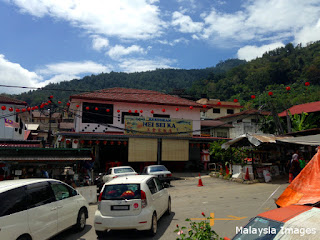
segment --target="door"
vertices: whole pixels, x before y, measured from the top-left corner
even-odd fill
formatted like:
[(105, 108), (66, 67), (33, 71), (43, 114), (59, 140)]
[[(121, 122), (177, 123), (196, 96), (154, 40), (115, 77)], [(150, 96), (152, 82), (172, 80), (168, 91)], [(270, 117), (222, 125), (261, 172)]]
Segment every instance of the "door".
[(154, 178), (151, 178), (151, 179), (147, 181), (147, 186), (148, 186), (151, 193), (151, 199), (147, 199), (149, 205), (149, 201), (151, 200), (152, 207), (156, 210), (157, 215), (158, 219), (160, 217), (162, 213), (162, 209), (161, 196), (162, 196), (161, 192), (158, 191)]
[(27, 186), (28, 210), (28, 220), (29, 228), (34, 240), (40, 240), (47, 239), (57, 233), (57, 221), (58, 215), (56, 202), (52, 191), (50, 187), (48, 182), (38, 182), (40, 183), (31, 184)]
[(58, 232), (62, 231), (76, 223), (79, 210), (76, 192), (73, 189), (66, 185), (62, 183), (58, 182), (53, 182), (53, 181), (49, 183), (51, 183), (51, 187), (54, 193), (56, 201), (57, 201), (58, 219)]
[(158, 178), (154, 178), (154, 180), (158, 189), (158, 197), (160, 198), (161, 210), (161, 215), (167, 210), (168, 206), (168, 201), (169, 195), (168, 197), (167, 191), (163, 186), (163, 185)]

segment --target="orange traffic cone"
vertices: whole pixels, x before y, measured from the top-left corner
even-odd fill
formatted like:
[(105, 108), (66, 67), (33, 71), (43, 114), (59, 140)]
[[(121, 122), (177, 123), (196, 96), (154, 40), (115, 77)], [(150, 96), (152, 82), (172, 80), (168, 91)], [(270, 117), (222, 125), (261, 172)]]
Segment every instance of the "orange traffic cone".
[(200, 174), (199, 172), (199, 176), (198, 187), (204, 186), (203, 185)]
[(291, 173), (289, 173), (289, 182), (290, 184), (293, 180), (293, 174)]
[(245, 179), (246, 180), (250, 180), (249, 171), (248, 167), (246, 170)]

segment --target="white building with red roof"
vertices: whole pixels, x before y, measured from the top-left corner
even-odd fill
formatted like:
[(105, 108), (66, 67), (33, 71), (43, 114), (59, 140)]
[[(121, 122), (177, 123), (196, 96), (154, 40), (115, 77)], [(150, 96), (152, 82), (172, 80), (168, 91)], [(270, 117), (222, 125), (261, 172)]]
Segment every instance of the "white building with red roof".
[(95, 151), (95, 155), (98, 160), (100, 171), (105, 171), (108, 167), (116, 165), (131, 165), (139, 172), (144, 165), (153, 164), (164, 164), (170, 169), (183, 170), (188, 162), (189, 165), (200, 161), (200, 150), (208, 148), (208, 143), (218, 139), (218, 138), (201, 138), (200, 110), (203, 109), (203, 105), (193, 101), (155, 91), (147, 90), (119, 88), (111, 88), (92, 92), (84, 93), (70, 96), (70, 111), (74, 112), (75, 120), (75, 132), (70, 132), (60, 133), (59, 141), (63, 144), (67, 144), (74, 147), (94, 147)]
[(302, 112), (307, 113), (320, 113), (320, 101), (316, 101), (318, 102), (313, 102), (302, 104), (297, 105), (293, 106), (290, 108), (280, 113), (279, 112), (279, 117), (285, 117), (287, 113), (287, 111), (290, 111), (291, 115), (298, 114), (302, 114)]

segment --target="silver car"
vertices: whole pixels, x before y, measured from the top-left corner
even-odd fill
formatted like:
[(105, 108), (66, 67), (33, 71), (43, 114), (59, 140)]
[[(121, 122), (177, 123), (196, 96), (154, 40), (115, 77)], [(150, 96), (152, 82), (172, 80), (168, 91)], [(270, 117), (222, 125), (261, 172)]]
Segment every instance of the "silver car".
[(121, 166), (119, 167), (113, 167), (109, 169), (108, 170), (107, 175), (104, 175), (103, 178), (102, 177), (104, 183), (105, 183), (115, 178), (123, 176), (134, 175), (138, 175), (138, 174), (132, 167), (128, 166)]
[(171, 180), (173, 180), (172, 173), (163, 165), (149, 165), (151, 166), (146, 166), (142, 172), (142, 175), (153, 175), (157, 177), (158, 177), (161, 182), (166, 183), (170, 185)]

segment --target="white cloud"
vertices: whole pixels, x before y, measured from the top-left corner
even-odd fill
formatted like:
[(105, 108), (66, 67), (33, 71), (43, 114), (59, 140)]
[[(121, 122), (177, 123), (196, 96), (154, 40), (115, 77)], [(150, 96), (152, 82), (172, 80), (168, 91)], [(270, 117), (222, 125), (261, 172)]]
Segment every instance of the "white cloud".
[(103, 49), (108, 47), (109, 43), (108, 39), (100, 37), (96, 35), (93, 36), (92, 45), (93, 49), (99, 51)]
[(174, 68), (169, 65), (173, 64), (175, 62), (174, 60), (166, 59), (161, 58), (161, 59), (150, 60), (146, 59), (127, 59), (120, 63), (119, 65), (122, 71), (127, 72), (141, 72), (158, 69), (165, 68)]
[(239, 49), (237, 53), (237, 57), (240, 59), (244, 59), (248, 61), (249, 61), (258, 57), (260, 57), (266, 52), (273, 50), (277, 48), (284, 47), (284, 44), (280, 42), (276, 42), (278, 43), (267, 44), (269, 45), (264, 45), (259, 47), (255, 46), (246, 46)]
[(139, 53), (143, 54), (145, 53), (144, 49), (139, 46), (135, 45), (129, 46), (131, 47), (126, 48), (120, 45), (117, 45), (113, 47), (106, 53), (113, 59), (118, 59), (123, 56), (126, 55), (128, 55), (134, 53)]
[(205, 23), (204, 31), (198, 36), (204, 39), (211, 39), (222, 42), (227, 40), (237, 42), (245, 42), (249, 40), (259, 41), (263, 41), (267, 38), (273, 38), (274, 41), (282, 41), (285, 37), (287, 41), (292, 39), (296, 34), (301, 35), (306, 31), (308, 36), (295, 39), (307, 42), (315, 38), (315, 34), (311, 33), (312, 26), (316, 24), (319, 19), (320, 13), (320, 7), (319, 0), (310, 0), (306, 1), (296, 0), (248, 0), (242, 6), (242, 10), (234, 13), (226, 13), (220, 12), (216, 9), (212, 9), (207, 13), (202, 13), (201, 16)]
[(194, 33), (199, 32), (201, 31), (203, 27), (203, 23), (199, 22), (193, 22), (193, 21), (190, 16), (184, 15), (181, 13), (176, 11), (173, 13), (172, 20), (172, 25), (175, 26), (179, 26), (179, 31), (185, 33)]
[(320, 19), (319, 19), (317, 24), (316, 24), (312, 26), (305, 26), (301, 31), (296, 34), (294, 42), (295, 42), (295, 44), (303, 43), (303, 45), (305, 45), (310, 42), (317, 41), (318, 41), (320, 37)]
[(147, 39), (162, 35), (162, 30), (165, 24), (159, 17), (160, 12), (159, 8), (154, 4), (158, 1), (152, 0), (133, 0), (111, 1), (91, 0), (89, 1), (69, 0), (6, 0), (18, 6), (22, 12), (30, 14), (37, 17), (43, 17), (48, 16), (67, 21), (74, 25), (94, 34), (110, 36), (116, 36), (121, 38), (136, 39)]
[[(5, 56), (0, 54), (0, 81), (2, 85), (18, 86), (29, 87), (38, 87), (37, 83), (42, 80), (42, 77), (34, 72), (31, 72), (21, 66), (20, 64), (11, 62), (6, 59)], [(28, 89), (14, 88), (0, 87), (0, 92), (2, 93), (17, 94), (23, 92), (28, 91)]]
[(158, 42), (165, 45), (175, 46), (176, 45), (183, 42), (183, 43), (187, 43), (190, 41), (184, 38), (177, 38), (179, 39), (175, 39), (171, 41), (167, 40), (159, 40)]
[(51, 64), (46, 65), (45, 68), (39, 69), (36, 72), (42, 75), (61, 75), (59, 74), (68, 75), (75, 75), (87, 73), (95, 73), (108, 72), (109, 68), (106, 66), (90, 61), (86, 61), (82, 62), (66, 62)]

